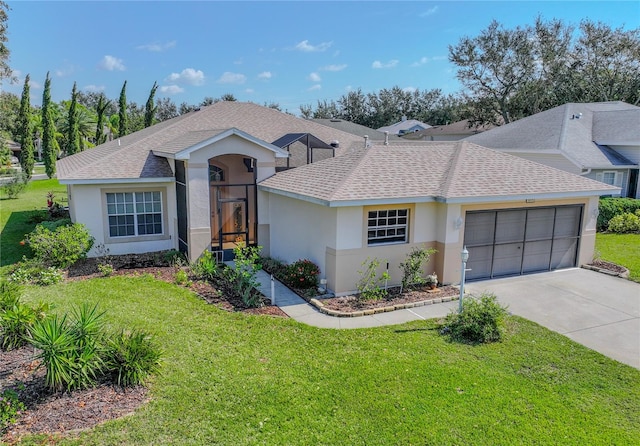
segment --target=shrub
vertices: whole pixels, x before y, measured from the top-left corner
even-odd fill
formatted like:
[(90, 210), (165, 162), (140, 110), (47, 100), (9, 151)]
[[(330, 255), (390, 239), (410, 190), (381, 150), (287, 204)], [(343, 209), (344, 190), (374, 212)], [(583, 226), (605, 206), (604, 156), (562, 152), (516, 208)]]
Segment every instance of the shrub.
[(431, 255), (435, 254), (437, 250), (430, 248), (418, 248), (414, 247), (411, 252), (407, 256), (405, 262), (400, 263), (399, 268), (403, 271), (402, 284), (402, 289), (420, 286), (426, 284), (427, 282), (423, 275), (423, 268), (429, 261)]
[(41, 222), (40, 225), (44, 228), (49, 230), (50, 231), (54, 231), (58, 228), (62, 226), (68, 226), (72, 224), (71, 220), (67, 218), (62, 218), (62, 219), (46, 221)]
[(65, 268), (84, 258), (93, 245), (94, 239), (90, 234), (84, 225), (76, 223), (72, 225), (58, 227), (55, 231), (51, 231), (39, 224), (25, 239), (33, 251), (36, 259), (46, 265), (50, 265)]
[(363, 270), (358, 271), (361, 277), (361, 278), (357, 284), (357, 289), (359, 293), (359, 299), (364, 300), (379, 300), (385, 298), (387, 295), (386, 287), (382, 289), (381, 284), (386, 282), (389, 278), (388, 271), (384, 271), (379, 278), (377, 271), (381, 263), (379, 259), (375, 258), (371, 261), (368, 257), (362, 264)]
[(192, 263), (190, 268), (192, 273), (197, 279), (202, 280), (212, 281), (217, 277), (218, 273), (218, 265), (215, 257), (211, 251), (207, 250), (196, 261)]
[(20, 412), (25, 410), (25, 405), (18, 398), (18, 393), (10, 389), (6, 389), (0, 393), (0, 434), (4, 433), (8, 427), (16, 421)]
[(182, 266), (188, 263), (187, 262), (184, 254), (179, 251), (173, 249), (168, 251), (167, 251), (162, 254), (162, 263), (172, 266)]
[(233, 267), (228, 267), (224, 269), (223, 276), (229, 283), (234, 291), (241, 299), (244, 304), (251, 308), (258, 307), (262, 301), (260, 295), (254, 289), (258, 285), (256, 277), (257, 272), (260, 267), (258, 263), (261, 246), (249, 247), (239, 244), (234, 249), (235, 258)]
[(21, 347), (27, 344), (29, 330), (36, 322), (45, 318), (49, 310), (49, 305), (42, 303), (35, 307), (32, 307), (17, 300), (12, 307), (0, 312), (0, 328), (2, 328), (2, 341), (1, 345), (3, 350), (8, 351)]
[(627, 213), (633, 213), (640, 210), (640, 199), (624, 198), (602, 198), (599, 202), (599, 212), (597, 222), (597, 230), (602, 231), (607, 230), (608, 226), (610, 220), (617, 215)]
[(109, 263), (99, 263), (97, 266), (98, 270), (103, 277), (109, 277), (113, 274), (115, 270), (113, 266)]
[(5, 279), (0, 279), (0, 312), (4, 311), (11, 308), (18, 303), (22, 292), (21, 287), (17, 282), (9, 281)]
[(188, 285), (189, 284), (189, 280), (188, 275), (185, 270), (179, 269), (175, 274), (174, 280), (175, 284), (182, 286)]
[(12, 282), (23, 284), (33, 284), (45, 286), (56, 284), (61, 282), (64, 277), (62, 271), (53, 266), (45, 267), (41, 262), (36, 259), (26, 259), (24, 256), (22, 261), (17, 263), (9, 277)]
[(465, 299), (462, 312), (458, 313), (456, 312), (448, 314), (444, 322), (442, 333), (449, 336), (454, 341), (474, 344), (496, 342), (502, 339), (504, 327), (504, 320), (507, 314), (506, 308), (500, 305), (493, 294), (483, 294), (478, 298), (469, 298)]
[(20, 193), (26, 188), (28, 181), (27, 176), (20, 172), (16, 172), (9, 181), (5, 183), (2, 187), (9, 199), (13, 199), (17, 198)]
[[(631, 213), (623, 213), (615, 216), (609, 221), (608, 228), (609, 231), (617, 233), (625, 233), (636, 232), (640, 231), (640, 218), (638, 215)], [(638, 209), (636, 213), (640, 212)]]
[(262, 257), (260, 260), (261, 268), (268, 273), (272, 275), (283, 282), (287, 281), (286, 280), (286, 276), (288, 265), (281, 260), (270, 257)]
[(142, 331), (135, 331), (128, 333), (123, 330), (119, 333), (111, 338), (108, 344), (107, 357), (106, 362), (115, 383), (122, 386), (131, 386), (143, 384), (149, 375), (159, 372), (161, 354), (160, 350), (153, 341), (150, 335)]
[(306, 259), (301, 259), (287, 266), (285, 273), (285, 283), (289, 286), (293, 288), (308, 289), (318, 287), (318, 280), (320, 273), (319, 267), (311, 261)]

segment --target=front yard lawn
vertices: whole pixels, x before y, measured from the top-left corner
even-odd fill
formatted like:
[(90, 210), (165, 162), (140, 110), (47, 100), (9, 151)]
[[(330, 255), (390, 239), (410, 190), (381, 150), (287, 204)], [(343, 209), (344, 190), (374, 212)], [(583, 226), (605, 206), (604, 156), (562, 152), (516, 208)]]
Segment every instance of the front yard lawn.
[(640, 282), (640, 234), (635, 234), (597, 233), (596, 238), (596, 252), (599, 254), (601, 259), (621, 265), (629, 269), (630, 273), (629, 278), (634, 281)]
[[(186, 289), (148, 277), (116, 277), (70, 282), (45, 288), (27, 287), (25, 301), (52, 301), (61, 312), (83, 301), (98, 302), (115, 324), (153, 331), (165, 350), (162, 372), (150, 387), (151, 401), (128, 418), (112, 421), (56, 443), (89, 445), (154, 444), (273, 444), (299, 445), (318, 444), (380, 445), (395, 444), (481, 445), (492, 444), (561, 444), (566, 445), (635, 444), (640, 436), (640, 371), (614, 361), (526, 320), (511, 317), (506, 340), (500, 344), (473, 346), (451, 343), (439, 335), (434, 321), (418, 321), (403, 325), (361, 330), (330, 330), (308, 327), (293, 320), (226, 312), (207, 304)], [(47, 437), (31, 438), (35, 445)]]

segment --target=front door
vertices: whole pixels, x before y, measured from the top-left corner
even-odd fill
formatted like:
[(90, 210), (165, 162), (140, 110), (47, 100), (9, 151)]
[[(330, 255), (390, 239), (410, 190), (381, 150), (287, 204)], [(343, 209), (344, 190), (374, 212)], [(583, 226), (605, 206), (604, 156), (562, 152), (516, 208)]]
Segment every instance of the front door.
[(225, 186), (212, 186), (212, 250), (217, 251), (222, 251), (224, 260), (232, 260), (234, 247), (240, 246), (255, 245), (255, 217), (256, 213), (255, 204), (255, 185), (229, 185)]

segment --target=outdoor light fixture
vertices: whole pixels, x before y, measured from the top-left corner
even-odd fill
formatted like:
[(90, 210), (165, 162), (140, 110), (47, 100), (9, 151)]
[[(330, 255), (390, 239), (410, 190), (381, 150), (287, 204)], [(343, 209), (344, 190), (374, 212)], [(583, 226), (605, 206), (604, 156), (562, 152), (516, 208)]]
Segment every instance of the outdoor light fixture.
[(461, 269), (460, 294), (459, 303), (459, 313), (461, 313), (463, 309), (463, 304), (464, 288), (465, 280), (466, 264), (469, 258), (469, 253), (465, 245), (461, 253), (461, 262), (462, 260)]

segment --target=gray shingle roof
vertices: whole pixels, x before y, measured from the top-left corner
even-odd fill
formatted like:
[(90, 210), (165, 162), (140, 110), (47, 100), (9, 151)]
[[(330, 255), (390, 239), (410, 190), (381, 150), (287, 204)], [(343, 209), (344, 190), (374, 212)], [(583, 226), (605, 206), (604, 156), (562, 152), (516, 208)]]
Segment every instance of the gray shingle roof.
[(452, 201), (497, 198), (507, 200), (511, 197), (554, 195), (558, 196), (595, 195), (609, 193), (620, 190), (589, 179), (467, 142), (417, 142), (412, 145), (405, 144), (377, 145), (370, 148), (357, 150), (338, 158), (331, 159), (279, 173), (261, 182), (259, 187), (270, 191), (335, 206), (353, 204), (357, 202), (404, 202), (439, 200)]
[[(312, 121), (337, 129), (359, 136), (363, 138), (365, 135), (369, 137), (369, 141), (385, 141), (385, 133), (365, 126), (341, 119), (322, 119), (318, 118), (316, 119), (312, 119)], [(388, 134), (389, 141), (400, 140), (401, 138), (393, 134)]]
[(601, 144), (608, 144), (613, 145), (617, 144), (624, 145), (640, 145), (640, 108), (636, 108), (627, 110), (607, 111), (596, 112), (594, 115), (593, 134), (593, 140)]
[(341, 147), (336, 150), (337, 155), (346, 152), (353, 146), (363, 146), (362, 138), (351, 134), (252, 103), (228, 102), (223, 101), (180, 116), (77, 154), (59, 160), (57, 164), (58, 176), (59, 180), (83, 180), (136, 179), (173, 176), (167, 159), (151, 154), (153, 150), (166, 153), (176, 153), (227, 130), (235, 128), (267, 143), (274, 141), (288, 133), (310, 133), (325, 142), (339, 141)]
[(417, 125), (425, 129), (431, 127), (430, 125), (414, 119), (407, 119), (402, 121), (401, 121), (388, 126), (384, 126), (377, 129), (377, 130), (382, 132), (387, 131), (391, 134), (398, 134), (402, 131), (407, 130)]
[[(537, 152), (560, 152), (579, 167), (585, 169), (612, 166), (607, 156), (600, 150), (595, 142), (594, 130), (608, 126), (607, 132), (626, 131), (629, 126), (629, 119), (633, 119), (633, 113), (627, 113), (640, 108), (617, 100), (616, 102), (585, 103), (569, 103), (469, 137), (464, 140), (487, 147), (505, 151), (518, 150)], [(598, 121), (602, 115), (606, 118), (599, 127)]]
[(403, 135), (403, 138), (416, 140), (431, 136), (450, 135), (474, 135), (493, 128), (494, 126), (490, 124), (484, 125), (472, 125), (469, 120), (462, 120), (446, 125), (441, 125), (433, 126), (429, 128), (405, 135)]

